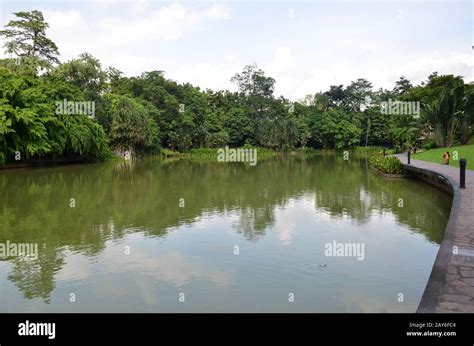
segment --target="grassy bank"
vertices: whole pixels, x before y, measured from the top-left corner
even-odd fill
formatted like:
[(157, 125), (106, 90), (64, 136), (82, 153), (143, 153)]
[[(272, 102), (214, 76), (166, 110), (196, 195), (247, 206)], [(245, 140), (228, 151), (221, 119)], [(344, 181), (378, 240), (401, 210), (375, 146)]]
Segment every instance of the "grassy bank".
[[(459, 159), (464, 158), (467, 160), (467, 169), (474, 170), (474, 144), (462, 146), (455, 146), (448, 148), (441, 148), (431, 149), (411, 156), (415, 159), (436, 163), (441, 164), (443, 163), (442, 157), (444, 152), (448, 151), (451, 155), (450, 166), (459, 167)], [(457, 152), (457, 161), (455, 158), (455, 152)]]
[[(307, 147), (305, 148), (298, 148), (292, 151), (286, 151), (280, 152), (265, 148), (259, 147), (244, 146), (240, 148), (228, 148), (231, 149), (257, 149), (258, 160), (263, 160), (275, 157), (282, 154), (301, 155), (309, 156), (314, 155), (328, 155), (341, 154), (345, 151), (349, 151), (351, 156), (360, 158), (363, 157), (370, 157), (376, 155), (380, 156), (383, 154), (384, 148), (372, 146), (370, 147), (353, 147), (345, 149), (316, 149)], [(161, 157), (168, 160), (179, 159), (188, 159), (202, 161), (216, 161), (218, 156), (218, 148), (199, 148), (195, 149), (192, 149), (188, 152), (183, 152), (173, 151), (169, 149), (161, 149)], [(396, 152), (392, 149), (385, 149), (387, 155)]]
[[(219, 153), (217, 148), (199, 148), (195, 149), (192, 149), (188, 152), (183, 153), (166, 149), (161, 150), (161, 157), (165, 159), (187, 159), (201, 161), (217, 161)], [(279, 155), (279, 153), (265, 148), (255, 147), (248, 146), (240, 148), (228, 148), (231, 149), (257, 149), (257, 160), (259, 161), (264, 160), (275, 157)]]

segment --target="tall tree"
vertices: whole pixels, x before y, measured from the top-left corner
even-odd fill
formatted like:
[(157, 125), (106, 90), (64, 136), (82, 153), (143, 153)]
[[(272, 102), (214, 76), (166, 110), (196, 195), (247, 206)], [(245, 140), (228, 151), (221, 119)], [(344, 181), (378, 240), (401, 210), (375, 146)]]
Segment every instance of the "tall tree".
[(264, 71), (258, 68), (256, 64), (245, 66), (243, 71), (234, 75), (231, 79), (231, 82), (236, 83), (239, 87), (240, 94), (245, 98), (246, 113), (252, 122), (252, 132), (251, 136), (254, 143), (268, 143), (269, 147), (274, 146), (278, 146), (274, 141), (269, 140), (277, 130), (271, 121), (265, 121), (279, 116), (279, 113), (285, 112), (281, 100), (276, 100), (273, 96), (275, 81), (272, 77), (266, 77)]
[(461, 119), (460, 130), (460, 140), (463, 145), (468, 143), (474, 122), (474, 84), (470, 83), (465, 85), (465, 90), (463, 102), (463, 107)]
[(346, 95), (345, 96), (344, 86), (342, 85), (334, 86), (336, 85), (331, 85), (329, 91), (324, 92), (324, 95), (328, 97), (330, 106), (334, 108), (338, 107), (342, 105), (345, 99)]
[(83, 91), (87, 100), (92, 100), (97, 101), (104, 90), (105, 92), (107, 77), (108, 79), (107, 72), (102, 70), (100, 61), (88, 53), (83, 53), (77, 58), (61, 64), (52, 74), (56, 79), (69, 82)]
[(133, 98), (121, 95), (113, 95), (110, 111), (112, 115), (111, 134), (111, 141), (116, 153), (122, 156), (127, 150), (132, 157), (142, 152), (157, 149), (159, 144), (159, 135), (157, 125), (149, 115), (147, 109)]
[(399, 80), (395, 83), (395, 87), (392, 91), (398, 95), (401, 95), (407, 93), (413, 86), (409, 80), (403, 76), (401, 76)]
[(259, 69), (256, 64), (245, 66), (241, 74), (236, 74), (231, 78), (231, 82), (236, 83), (239, 87), (239, 91), (243, 93), (248, 96), (255, 96), (272, 97), (274, 91), (275, 81), (272, 77), (266, 77), (263, 70)]
[(19, 57), (37, 58), (45, 61), (49, 63), (59, 63), (58, 57), (59, 55), (58, 49), (55, 43), (46, 37), (46, 29), (50, 26), (44, 20), (42, 12), (36, 10), (29, 12), (18, 12), (14, 13), (18, 20), (12, 20), (5, 26), (5, 30), (0, 31), (0, 36), (4, 36), (7, 41), (4, 46), (7, 53), (12, 53)]
[(464, 82), (461, 76), (448, 75), (434, 76), (432, 74), (426, 87), (427, 93), (424, 112), (427, 120), (434, 132), (434, 141), (440, 147), (453, 145), (455, 139), (455, 135), (461, 119), (464, 94)]
[(359, 112), (363, 111), (366, 107), (370, 105), (373, 97), (372, 88), (372, 84), (368, 80), (363, 78), (360, 78), (355, 81), (351, 82), (351, 84), (346, 88), (345, 93), (347, 105), (348, 110), (352, 111)]

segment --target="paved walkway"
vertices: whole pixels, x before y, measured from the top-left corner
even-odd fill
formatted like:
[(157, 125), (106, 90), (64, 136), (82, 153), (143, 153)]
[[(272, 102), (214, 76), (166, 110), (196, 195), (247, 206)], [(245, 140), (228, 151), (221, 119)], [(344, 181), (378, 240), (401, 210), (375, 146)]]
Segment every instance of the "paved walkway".
[[(417, 160), (411, 158), (411, 167), (432, 171), (447, 177), (450, 182), (455, 185), (453, 204), (448, 224), (445, 232), (445, 236), (436, 259), (427, 285), (417, 312), (465, 312), (474, 313), (474, 171), (466, 169), (466, 189), (459, 189), (459, 168)], [(403, 164), (407, 164), (407, 154), (398, 155)]]

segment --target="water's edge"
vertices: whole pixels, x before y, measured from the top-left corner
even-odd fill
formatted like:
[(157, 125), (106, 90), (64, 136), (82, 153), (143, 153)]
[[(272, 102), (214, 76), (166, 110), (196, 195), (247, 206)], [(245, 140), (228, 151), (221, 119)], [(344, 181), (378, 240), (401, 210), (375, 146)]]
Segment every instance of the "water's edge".
[(460, 209), (461, 199), (459, 188), (452, 178), (437, 172), (423, 168), (416, 167), (402, 163), (403, 168), (407, 170), (411, 175), (449, 193), (453, 199), (449, 219), (444, 234), (443, 240), (440, 246), (429, 278), (416, 313), (432, 313), (436, 312), (438, 300), (444, 285), (448, 266), (452, 252), (455, 234), (455, 226)]

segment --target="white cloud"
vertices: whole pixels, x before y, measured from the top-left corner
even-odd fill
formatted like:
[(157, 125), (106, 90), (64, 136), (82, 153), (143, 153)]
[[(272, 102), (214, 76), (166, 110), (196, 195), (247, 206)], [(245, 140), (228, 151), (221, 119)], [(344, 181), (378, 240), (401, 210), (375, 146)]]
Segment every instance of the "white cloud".
[(236, 90), (236, 86), (231, 83), (230, 80), (233, 75), (241, 70), (245, 63), (241, 60), (235, 57), (229, 56), (231, 57), (226, 57), (221, 61), (216, 63), (210, 62), (201, 62), (185, 65), (176, 66), (174, 70), (167, 73), (168, 77), (182, 83), (188, 82), (192, 84), (200, 86), (203, 89), (209, 88), (213, 90)]
[(94, 41), (91, 40), (94, 35), (94, 30), (90, 23), (85, 19), (81, 12), (77, 10), (61, 11), (51, 11), (45, 10), (43, 12), (45, 19), (49, 24), (49, 29), (47, 30), (47, 34), (56, 44), (61, 54), (61, 60), (71, 59), (76, 56), (94, 46)]
[[(460, 74), (468, 81), (473, 81), (471, 51), (461, 49), (470, 33), (463, 33), (463, 22), (455, 21), (440, 8), (420, 6), (404, 7), (402, 13), (399, 6), (387, 5), (378, 10), (360, 5), (345, 8), (299, 3), (291, 13), (298, 13), (292, 21), (287, 10), (269, 15), (262, 12), (256, 20), (251, 14), (262, 4), (248, 5), (239, 3), (214, 4), (206, 2), (195, 3), (168, 3), (146, 0), (133, 1), (113, 0), (89, 0), (86, 4), (51, 6), (46, 1), (39, 7), (50, 26), (47, 34), (59, 47), (62, 62), (86, 51), (100, 59), (104, 67), (113, 66), (124, 72), (126, 76), (137, 75), (148, 70), (164, 70), (167, 77), (181, 83), (189, 82), (203, 88), (236, 90), (230, 78), (247, 64), (256, 61), (266, 74), (276, 79), (275, 95), (297, 100), (309, 93), (327, 90), (331, 84), (347, 84), (360, 77), (368, 78), (375, 87), (391, 88), (402, 74), (416, 84), (425, 79), (432, 72)], [(459, 15), (463, 4), (446, 9)], [(9, 11), (2, 14), (4, 23), (12, 17)], [(447, 31), (462, 34), (448, 37)], [(400, 18), (404, 24), (400, 27)], [(370, 24), (363, 21), (370, 19)]]
[(207, 7), (203, 9), (193, 9), (177, 3), (173, 3), (153, 11), (146, 16), (124, 21), (123, 19), (112, 18), (106, 19), (101, 22), (101, 31), (108, 34), (107, 37), (119, 37), (120, 41), (139, 40), (147, 40), (151, 37), (156, 36), (164, 40), (175, 40), (181, 38), (185, 33), (197, 30), (201, 26), (208, 22), (227, 20), (231, 18), (229, 9), (225, 6), (216, 4)]
[[(350, 82), (362, 77), (368, 79), (376, 90), (380, 87), (392, 89), (396, 80), (401, 76), (408, 78), (413, 84), (417, 84), (426, 79), (432, 72), (436, 71), (440, 74), (451, 74), (463, 76), (466, 81), (473, 81), (472, 58), (470, 54), (457, 52), (425, 54), (412, 60), (407, 59), (403, 57), (404, 53), (402, 51), (399, 55), (378, 61), (371, 60), (357, 64), (357, 61), (337, 60), (328, 64), (315, 64), (315, 66), (307, 66), (299, 63), (287, 70), (283, 69), (273, 75), (277, 82), (277, 87), (276, 91), (293, 100), (301, 99), (307, 94), (328, 90), (329, 86), (341, 84), (347, 86)], [(306, 72), (302, 75), (301, 71), (307, 68)]]
[(287, 72), (289, 68), (294, 67), (296, 61), (295, 57), (292, 52), (291, 48), (284, 46), (280, 46), (275, 50), (273, 59), (268, 65), (267, 69), (270, 74), (274, 73), (278, 73)]
[(385, 84), (392, 84), (393, 79), (397, 79), (402, 75), (406, 76), (414, 82), (417, 83), (427, 79), (428, 75), (432, 72), (437, 71), (441, 74), (449, 74), (460, 75), (466, 78), (466, 80), (473, 80), (473, 73), (472, 69), (473, 65), (472, 60), (472, 54), (453, 52), (445, 54), (435, 53), (431, 55), (423, 56), (413, 61), (398, 65), (394, 65), (394, 67), (388, 70), (385, 79)]
[[(128, 75), (138, 75), (145, 71), (159, 69), (169, 72), (175, 69), (175, 60), (173, 56), (163, 54), (160, 48), (168, 42), (180, 39), (199, 30), (209, 23), (231, 19), (230, 9), (226, 6), (217, 4), (195, 7), (174, 3), (161, 7), (149, 12), (142, 13), (149, 4), (146, 0), (131, 5), (130, 12), (130, 17), (124, 18), (108, 13), (107, 8), (95, 7), (97, 13), (91, 15), (79, 10), (42, 10), (49, 27), (47, 34), (58, 46), (62, 62), (76, 57), (83, 52), (88, 52), (100, 59), (104, 67), (109, 66), (114, 66)], [(212, 75), (217, 79), (217, 73), (208, 73), (205, 68), (201, 65), (202, 77)], [(169, 77), (174, 79), (179, 78), (168, 73)], [(202, 85), (198, 80), (192, 80), (197, 84)], [(124, 6), (124, 12), (128, 13), (128, 8)], [(210, 88), (216, 83), (209, 83)], [(127, 6), (132, 4), (120, 2)], [(183, 82), (191, 80), (183, 79)]]
[(134, 54), (130, 54), (127, 52), (122, 53), (124, 54), (118, 55), (111, 55), (106, 59), (100, 59), (103, 63), (104, 67), (111, 66), (117, 68), (128, 76), (138, 76), (147, 71), (158, 70), (163, 70), (166, 72), (166, 76), (169, 78), (174, 77), (169, 75), (168, 67), (173, 66), (174, 64), (174, 60), (170, 58), (160, 57), (143, 56)]

